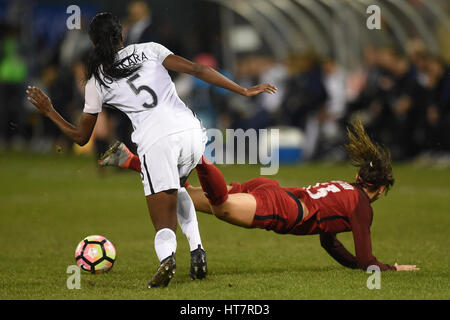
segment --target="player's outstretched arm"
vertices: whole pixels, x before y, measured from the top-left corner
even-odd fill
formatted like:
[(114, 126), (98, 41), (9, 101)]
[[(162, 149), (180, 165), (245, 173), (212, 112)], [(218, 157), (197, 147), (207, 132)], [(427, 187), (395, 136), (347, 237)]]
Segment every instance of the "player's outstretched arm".
[(277, 88), (270, 84), (260, 84), (247, 89), (240, 86), (210, 67), (195, 63), (191, 61), (176, 55), (169, 55), (163, 62), (163, 66), (167, 69), (173, 71), (186, 73), (194, 76), (204, 81), (242, 95), (247, 97), (251, 97), (265, 92), (272, 94), (276, 92)]
[(414, 265), (399, 265), (396, 263), (395, 262), (394, 267), (395, 267), (397, 271), (416, 271), (421, 269), (416, 267), (418, 266)]
[(89, 140), (92, 134), (97, 118), (97, 114), (93, 114), (83, 113), (80, 123), (78, 127), (74, 126), (68, 122), (55, 110), (49, 97), (42, 92), (39, 88), (33, 86), (29, 86), (26, 92), (28, 95), (28, 99), (42, 114), (46, 116), (56, 124), (63, 133), (73, 141), (81, 146), (86, 144)]
[(327, 232), (328, 233), (320, 233), (320, 241), (322, 248), (324, 248), (330, 256), (343, 266), (349, 268), (354, 269), (358, 268), (358, 262), (355, 256), (350, 253), (337, 238), (336, 234)]

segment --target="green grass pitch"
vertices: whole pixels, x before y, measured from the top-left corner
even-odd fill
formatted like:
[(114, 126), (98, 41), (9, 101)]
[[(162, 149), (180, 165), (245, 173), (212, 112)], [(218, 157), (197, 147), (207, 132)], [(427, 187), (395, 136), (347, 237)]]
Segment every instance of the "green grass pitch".
[[(94, 159), (61, 155), (0, 154), (0, 299), (446, 299), (450, 299), (450, 232), (450, 170), (426, 169), (400, 164), (394, 166), (396, 184), (387, 196), (374, 203), (374, 221), (371, 229), (374, 253), (380, 261), (387, 263), (416, 264), (422, 269), (416, 272), (388, 272), (381, 275), (381, 290), (370, 290), (365, 286), (368, 276), (365, 272), (345, 269), (332, 260), (320, 246), (318, 236), (302, 236), (280, 235), (262, 230), (248, 230), (229, 225), (209, 215), (198, 213), (199, 223), (208, 257), (209, 277), (202, 281), (189, 279), (189, 247), (183, 234), (178, 229), (177, 273), (168, 288), (148, 290), (146, 286), (158, 264), (153, 246), (154, 230), (147, 211), (139, 174), (109, 169), (102, 175), (97, 172)], [(109, 273), (97, 275), (82, 273), (80, 290), (66, 288), (67, 266), (75, 264), (74, 251), (77, 244), (84, 237), (92, 234), (104, 235), (113, 242), (117, 250), (116, 264)], [(276, 178), (285, 186), (303, 186), (334, 179), (353, 180), (356, 171), (348, 164), (312, 164), (281, 168)], [(245, 180), (259, 175), (259, 166), (221, 166), (222, 170), (228, 182)], [(354, 249), (351, 232), (337, 236), (353, 253)], [(194, 172), (189, 181), (195, 185), (199, 185)]]

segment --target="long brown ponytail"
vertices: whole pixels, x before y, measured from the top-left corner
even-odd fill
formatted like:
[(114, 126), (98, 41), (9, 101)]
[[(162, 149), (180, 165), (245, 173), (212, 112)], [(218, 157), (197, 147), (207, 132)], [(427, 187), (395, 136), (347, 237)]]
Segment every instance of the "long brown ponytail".
[(386, 186), (386, 193), (394, 183), (394, 179), (392, 169), (390, 150), (385, 146), (372, 142), (372, 141), (366, 132), (359, 118), (358, 118), (350, 122), (350, 127), (347, 127), (347, 133), (349, 141), (345, 146), (352, 164), (359, 169), (356, 184), (366, 188), (371, 192), (375, 191), (382, 186)]

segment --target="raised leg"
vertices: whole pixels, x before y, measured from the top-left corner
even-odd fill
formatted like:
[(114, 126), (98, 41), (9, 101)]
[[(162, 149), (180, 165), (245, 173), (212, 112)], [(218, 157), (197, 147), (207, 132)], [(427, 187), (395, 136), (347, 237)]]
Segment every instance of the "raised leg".
[(197, 165), (196, 169), (200, 182), (202, 186), (203, 196), (196, 190), (192, 192), (192, 196), (194, 203), (197, 209), (196, 202), (199, 206), (198, 210), (204, 210), (208, 212), (206, 205), (205, 196), (210, 206), (210, 211), (218, 218), (232, 224), (239, 226), (248, 228), (252, 227), (253, 220), (256, 210), (256, 200), (253, 195), (246, 193), (239, 193), (229, 194), (228, 192), (230, 187), (226, 185), (225, 179), (219, 169), (215, 166), (203, 156), (201, 163)]
[(194, 204), (194, 206), (197, 211), (200, 211), (205, 213), (212, 214), (212, 210), (209, 202), (204, 193), (204, 192), (201, 187), (195, 187), (190, 185), (186, 187), (186, 189)]
[(215, 216), (221, 220), (225, 221), (231, 224), (247, 228), (252, 228), (252, 225), (254, 218), (256, 210), (256, 200), (253, 195), (245, 193), (237, 193), (233, 194), (230, 194), (226, 201), (219, 205), (211, 205), (212, 211)]

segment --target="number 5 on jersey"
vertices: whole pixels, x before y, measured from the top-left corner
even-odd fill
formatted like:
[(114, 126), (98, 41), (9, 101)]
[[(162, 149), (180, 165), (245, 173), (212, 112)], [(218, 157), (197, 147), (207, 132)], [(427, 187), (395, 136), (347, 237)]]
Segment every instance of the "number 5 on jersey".
[(145, 103), (142, 105), (146, 108), (153, 108), (157, 106), (158, 101), (156, 93), (149, 87), (145, 85), (144, 85), (137, 87), (133, 84), (133, 80), (134, 81), (140, 77), (140, 75), (139, 74), (135, 74), (127, 80), (127, 83), (135, 94), (138, 95), (142, 91), (146, 91), (152, 96), (153, 100), (152, 104)]

